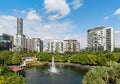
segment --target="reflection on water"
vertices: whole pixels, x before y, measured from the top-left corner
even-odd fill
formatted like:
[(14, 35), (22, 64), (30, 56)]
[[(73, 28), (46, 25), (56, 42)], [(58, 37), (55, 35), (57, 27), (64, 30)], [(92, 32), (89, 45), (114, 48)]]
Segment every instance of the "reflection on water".
[(59, 65), (60, 66), (56, 66), (57, 70), (59, 70), (59, 74), (51, 74), (48, 72), (49, 66), (39, 67), (27, 68), (26, 71), (26, 80), (27, 84), (81, 84), (82, 79), (85, 73), (86, 72), (79, 69), (81, 68), (71, 66), (67, 66)]

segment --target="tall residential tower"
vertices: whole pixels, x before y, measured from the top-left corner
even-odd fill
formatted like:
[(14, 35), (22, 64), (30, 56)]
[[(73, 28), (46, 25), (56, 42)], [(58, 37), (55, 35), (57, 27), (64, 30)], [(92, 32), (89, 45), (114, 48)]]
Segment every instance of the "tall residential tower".
[(98, 27), (92, 28), (87, 31), (87, 35), (88, 39), (87, 37), (88, 50), (93, 50), (91, 51), (98, 52), (96, 51), (101, 50), (106, 51), (104, 50), (111, 51), (111, 53), (114, 49), (114, 32), (113, 28), (109, 27), (105, 27), (102, 26)]
[(17, 18), (17, 34), (23, 34), (23, 19), (21, 18)]
[(31, 51), (42, 52), (43, 52), (43, 41), (39, 38), (34, 38), (30, 39), (31, 41), (30, 45), (31, 47)]
[(23, 19), (21, 18), (17, 18), (17, 29), (16, 40), (16, 44), (17, 50), (24, 49), (26, 49), (26, 37), (23, 33)]

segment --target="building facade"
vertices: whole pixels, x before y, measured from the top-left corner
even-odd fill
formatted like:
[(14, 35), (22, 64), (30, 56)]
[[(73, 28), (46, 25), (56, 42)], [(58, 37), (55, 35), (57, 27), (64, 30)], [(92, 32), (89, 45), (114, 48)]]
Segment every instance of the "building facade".
[(39, 52), (43, 52), (43, 41), (39, 38), (31, 38), (30, 43), (30, 50), (33, 51)]
[(42, 52), (43, 50), (43, 41), (39, 38), (30, 38), (23, 34), (23, 19), (21, 18), (17, 18), (17, 28), (16, 41), (16, 50), (18, 51), (22, 50), (27, 51), (31, 51)]
[(18, 51), (23, 50), (27, 50), (26, 44), (27, 46), (26, 41), (26, 37), (23, 33), (23, 19), (21, 18), (17, 18), (17, 28), (16, 41), (16, 48)]
[(17, 49), (19, 49), (22, 50), (20, 49), (25, 50), (26, 48), (26, 36), (23, 34), (16, 34), (16, 45)]
[(64, 40), (64, 42), (63, 46), (64, 44), (63, 48), (64, 52), (67, 51), (73, 52), (74, 51), (79, 51), (80, 49), (80, 44), (78, 40), (68, 39), (70, 40)]
[(105, 50), (109, 51), (113, 51), (114, 49), (114, 33), (113, 28), (110, 27), (108, 28), (100, 26), (101, 27), (98, 27), (92, 28), (87, 31), (87, 40), (88, 50), (90, 50), (96, 52), (100, 50), (106, 51)]
[(63, 42), (55, 41), (51, 42), (48, 42), (47, 45), (47, 51), (50, 52), (56, 52), (63, 53), (64, 52), (63, 49)]
[(26, 43), (25, 41), (26, 45), (26, 49), (27, 51), (31, 51), (32, 47), (32, 43), (31, 38), (27, 37), (26, 38)]
[(107, 28), (105, 29), (106, 33), (106, 41), (105, 50), (112, 51), (110, 52), (114, 51), (114, 47), (115, 45), (114, 42), (115, 44), (114, 40), (115, 42), (114, 36), (114, 32), (113, 28)]
[(13, 45), (14, 37), (7, 34), (3, 34), (1, 35), (0, 36), (0, 51), (4, 50), (8, 50), (12, 49)]
[(17, 34), (23, 34), (23, 19), (21, 18), (17, 18)]

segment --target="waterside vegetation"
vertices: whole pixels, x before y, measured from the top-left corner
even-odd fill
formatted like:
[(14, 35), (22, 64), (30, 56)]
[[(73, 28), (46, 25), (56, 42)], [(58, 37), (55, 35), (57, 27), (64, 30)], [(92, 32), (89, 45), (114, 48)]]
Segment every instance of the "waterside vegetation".
[(21, 76), (16, 73), (14, 73), (6, 66), (0, 66), (0, 84), (26, 84), (25, 81), (24, 77)]
[(82, 84), (120, 84), (120, 64), (119, 64), (115, 62), (109, 62), (105, 65), (107, 66), (98, 66), (94, 68), (93, 68), (89, 71), (87, 72), (82, 81)]
[[(78, 52), (69, 52), (61, 53), (53, 52), (55, 53), (41, 52), (22, 52), (24, 51), (19, 52), (5, 51), (0, 51), (0, 84), (8, 84), (7, 82), (11, 82), (11, 83), (12, 84), (25, 84), (24, 80), (25, 79), (9, 71), (6, 72), (7, 69), (6, 68), (4, 69), (3, 67), (11, 65), (20, 65), (25, 58), (28, 57), (33, 57), (37, 58), (37, 61), (33, 62), (27, 62), (27, 66), (29, 67), (36, 66), (42, 66), (48, 64), (48, 62), (51, 62), (51, 59), (53, 55), (55, 59), (55, 62), (64, 63), (71, 63), (83, 65), (95, 66), (97, 67), (90, 70), (90, 71), (86, 73), (82, 82), (84, 84), (109, 84), (111, 83), (120, 84), (120, 64), (119, 66), (120, 58), (120, 49), (115, 49), (115, 51), (114, 52), (100, 51), (96, 53), (92, 52), (87, 52), (89, 51), (82, 50)], [(16, 79), (15, 81), (19, 82), (17, 83), (13, 83), (11, 81), (13, 80), (14, 82), (14, 79)], [(8, 81), (5, 81), (6, 80)]]
[(32, 67), (36, 67), (39, 66), (37, 67), (42, 66), (48, 65), (48, 62), (44, 62), (34, 61), (30, 61), (26, 62), (26, 67), (28, 68)]
[(96, 53), (84, 51), (79, 51), (81, 52), (66, 52), (62, 54), (56, 53), (44, 53), (46, 52), (41, 53), (37, 53), (36, 56), (38, 59), (38, 61), (45, 61), (49, 62), (51, 61), (51, 57), (54, 56), (55, 58), (55, 62), (63, 62), (74, 63), (84, 65), (91, 65), (89, 66), (93, 65), (96, 66), (100, 65), (98, 66), (106, 65), (106, 63), (111, 61), (120, 62), (120, 52), (111, 52), (103, 51), (105, 52), (100, 51)]
[(84, 65), (92, 65), (96, 66), (100, 65), (98, 66), (106, 65), (107, 62), (114, 61), (119, 63), (120, 61), (120, 52), (116, 51), (112, 52), (103, 51), (105, 52), (100, 51), (96, 53), (90, 52), (88, 52), (84, 50), (83, 50), (79, 52), (70, 52), (60, 53), (62, 54), (55, 52), (57, 53), (38, 52), (40, 53), (34, 52), (17, 52), (5, 51), (1, 51), (0, 54), (0, 64), (3, 65), (17, 65), (21, 64), (24, 59), (24, 58), (29, 57), (31, 57), (32, 56), (37, 58), (37, 61), (44, 62), (51, 62), (51, 59), (53, 55), (55, 59), (55, 62), (61, 62), (74, 63)]

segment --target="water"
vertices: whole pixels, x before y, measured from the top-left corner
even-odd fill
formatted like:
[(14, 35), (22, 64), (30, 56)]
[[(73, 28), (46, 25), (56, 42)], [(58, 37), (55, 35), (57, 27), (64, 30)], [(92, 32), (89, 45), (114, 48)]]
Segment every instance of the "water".
[(56, 67), (58, 71), (59, 69), (59, 74), (51, 74), (48, 72), (49, 68), (49, 66), (38, 67), (28, 68), (26, 70), (26, 80), (27, 84), (81, 84), (82, 79), (85, 73), (86, 72), (79, 69), (81, 68), (70, 66), (59, 65), (57, 66)]

